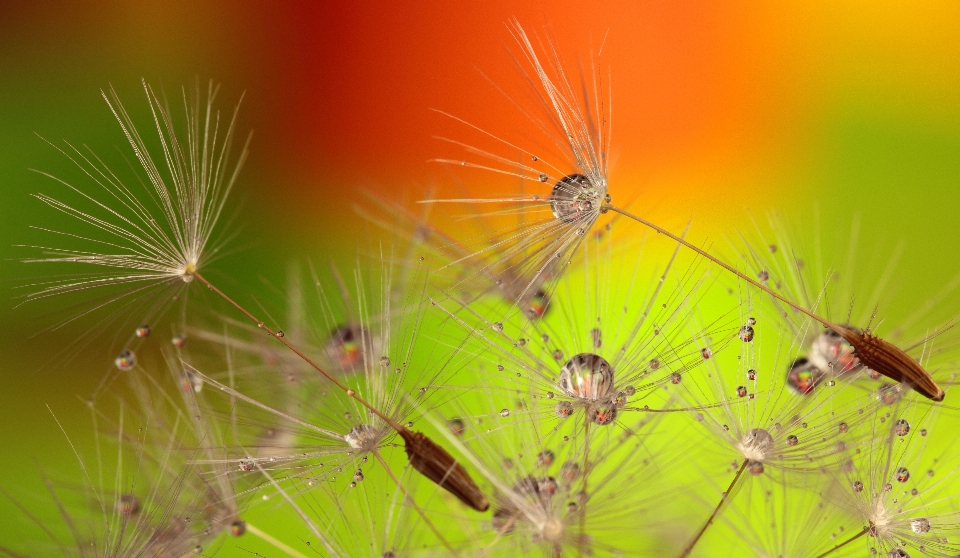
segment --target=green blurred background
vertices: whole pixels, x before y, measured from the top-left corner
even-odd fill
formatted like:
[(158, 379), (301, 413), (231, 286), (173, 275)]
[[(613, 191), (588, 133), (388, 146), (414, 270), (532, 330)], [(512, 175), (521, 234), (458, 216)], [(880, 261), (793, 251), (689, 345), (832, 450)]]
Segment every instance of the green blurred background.
[[(515, 16), (529, 31), (549, 33), (568, 61), (587, 61), (602, 48), (599, 65), (610, 78), (614, 113), (611, 188), (615, 200), (632, 200), (637, 208), (653, 208), (674, 227), (693, 218), (692, 239), (725, 241), (735, 228), (775, 210), (794, 222), (805, 222), (818, 207), (822, 228), (842, 232), (854, 216), (861, 217), (863, 243), (907, 243), (900, 269), (910, 271), (896, 302), (906, 308), (919, 303), (960, 268), (960, 4), (950, 1), (915, 4), (863, 2), (744, 3), (550, 2), (478, 2), (472, 5), (422, 2), (403, 7), (371, 2), (347, 3), (161, 2), (0, 3), (0, 271), (0, 445), (5, 456), (2, 483), (38, 487), (36, 467), (70, 463), (69, 448), (43, 404), (50, 405), (62, 421), (83, 425), (87, 415), (76, 397), (88, 394), (111, 355), (86, 352), (67, 363), (45, 358), (78, 331), (41, 332), (57, 320), (50, 304), (14, 306), (31, 270), (16, 260), (31, 253), (15, 247), (37, 239), (28, 226), (54, 226), (61, 217), (28, 195), (38, 192), (60, 194), (60, 186), (30, 169), (76, 178), (74, 166), (38, 137), (89, 145), (99, 153), (112, 153), (125, 142), (99, 93), (111, 83), (135, 117), (145, 115), (141, 77), (175, 97), (181, 85), (213, 79), (221, 84), (221, 107), (228, 107), (244, 92), (239, 129), (254, 129), (251, 153), (233, 199), (242, 224), (233, 255), (215, 266), (231, 292), (256, 294), (266, 284), (283, 285), (287, 262), (312, 258), (349, 259), (366, 237), (350, 210), (365, 188), (389, 198), (416, 199), (424, 190), (489, 192), (486, 176), (454, 175), (426, 162), (449, 149), (431, 136), (465, 133), (429, 108), (440, 108), (489, 128), (522, 134), (504, 101), (477, 70), (499, 83), (519, 80), (506, 50), (516, 50), (503, 23)], [(0, 513), (18, 513), (4, 502)]]

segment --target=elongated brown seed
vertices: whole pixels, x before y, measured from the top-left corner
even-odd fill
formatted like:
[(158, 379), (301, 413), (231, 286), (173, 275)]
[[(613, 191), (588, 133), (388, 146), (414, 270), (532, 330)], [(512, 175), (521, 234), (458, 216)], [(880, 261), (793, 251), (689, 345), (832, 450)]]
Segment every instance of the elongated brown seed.
[(944, 399), (945, 393), (936, 383), (930, 375), (921, 365), (902, 350), (888, 342), (867, 332), (860, 332), (850, 329), (840, 327), (835, 330), (848, 342), (852, 345), (855, 351), (855, 355), (864, 366), (898, 382), (907, 384), (913, 389), (929, 399), (939, 402)]
[(410, 464), (420, 473), (455, 496), (465, 504), (478, 511), (483, 512), (489, 508), (488, 500), (460, 463), (459, 463), (444, 449), (422, 433), (403, 429), (398, 431), (405, 443), (405, 448)]

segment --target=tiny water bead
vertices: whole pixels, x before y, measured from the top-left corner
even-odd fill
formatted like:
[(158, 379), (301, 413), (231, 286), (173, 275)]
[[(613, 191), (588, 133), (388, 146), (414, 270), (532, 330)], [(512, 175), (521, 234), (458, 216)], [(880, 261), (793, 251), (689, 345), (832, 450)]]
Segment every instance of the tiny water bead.
[(594, 348), (597, 349), (601, 348), (602, 344), (602, 333), (600, 328), (593, 328), (590, 333)]
[(573, 405), (567, 401), (562, 401), (557, 403), (554, 409), (557, 416), (562, 419), (570, 417), (573, 413), (574, 409)]
[(249, 472), (255, 470), (255, 465), (253, 461), (249, 460), (240, 460), (238, 466), (239, 464), (239, 470), (245, 472)]
[(756, 380), (757, 374), (756, 370), (752, 369), (749, 369), (747, 373), (748, 380), (752, 381)]
[(149, 336), (151, 332), (151, 329), (149, 325), (144, 324), (136, 328), (135, 333), (138, 338), (145, 338)]
[(351, 448), (359, 450), (368, 450), (374, 448), (379, 438), (379, 433), (377, 429), (370, 425), (361, 423), (353, 427), (343, 437), (344, 440)]
[(710, 359), (713, 355), (712, 350), (709, 348), (702, 348), (700, 352), (703, 359), (705, 360)]
[(768, 272), (765, 270), (761, 270), (757, 275), (758, 279), (762, 284), (766, 284), (769, 280), (770, 276)]
[(739, 445), (739, 449), (748, 460), (761, 461), (771, 456), (775, 446), (775, 441), (773, 437), (767, 430), (760, 428), (755, 428), (748, 431), (743, 437)]
[[(855, 356), (853, 346), (849, 343), (838, 333), (831, 329), (825, 329), (813, 341), (809, 355), (810, 360), (823, 370), (831, 370), (835, 373), (845, 373), (857, 370), (861, 367), (859, 359)], [(852, 326), (844, 325), (843, 327), (856, 331), (860, 331)]]
[(245, 534), (246, 530), (246, 525), (244, 521), (240, 520), (236, 520), (230, 524), (230, 534), (235, 537)]
[(738, 386), (736, 390), (736, 393), (738, 397), (745, 397), (747, 394), (747, 390), (745, 386)]
[(186, 338), (185, 334), (177, 334), (173, 336), (171, 341), (173, 345), (179, 348), (184, 346), (186, 342)]
[(136, 356), (134, 352), (130, 350), (123, 350), (116, 358), (114, 362), (117, 368), (122, 371), (128, 371), (134, 368), (136, 361)]
[(462, 419), (458, 418), (453, 418), (448, 421), (448, 427), (453, 434), (459, 437), (463, 436), (466, 430), (466, 424)]
[(753, 475), (761, 475), (764, 471), (764, 467), (763, 462), (759, 461), (749, 461), (747, 467), (748, 471)]
[(499, 332), (497, 333), (503, 332), (504, 327), (502, 322), (494, 322), (491, 327), (494, 331)]
[(848, 430), (848, 424), (845, 422), (840, 422), (838, 426), (838, 429), (840, 433), (846, 433)]
[(500, 416), (503, 417), (507, 417), (510, 415), (510, 411), (507, 409), (502, 409), (499, 413)]
[(607, 425), (612, 423), (616, 419), (617, 413), (617, 407), (615, 403), (610, 401), (600, 401), (590, 406), (587, 411), (587, 419), (592, 422), (598, 425)]
[(681, 383), (682, 379), (682, 375), (678, 372), (675, 372), (671, 373), (670, 378), (671, 383), (676, 385)]
[(614, 376), (614, 370), (608, 361), (598, 355), (591, 353), (580, 353), (568, 360), (561, 369), (558, 384), (562, 391), (572, 397), (594, 401), (609, 397), (613, 388)]
[(909, 433), (910, 429), (910, 425), (908, 421), (904, 419), (900, 419), (896, 421), (894, 427), (894, 431), (896, 435), (902, 437)]
[(555, 454), (550, 450), (544, 450), (537, 455), (537, 459), (538, 465), (545, 467), (549, 467), (553, 462), (555, 458)]
[(549, 176), (545, 173), (541, 173), (538, 178), (541, 183), (545, 183), (549, 180)]
[(786, 439), (786, 444), (791, 447), (794, 446), (798, 445), (799, 441), (798, 437), (794, 435), (789, 435)]
[(877, 389), (877, 399), (883, 404), (889, 406), (896, 404), (901, 399), (902, 391), (898, 384), (886, 384)]
[(549, 306), (550, 297), (544, 290), (540, 289), (531, 298), (526, 309), (526, 315), (530, 320), (543, 317), (546, 313)]
[(810, 394), (821, 381), (825, 375), (824, 372), (806, 358), (802, 357), (795, 360), (788, 369), (786, 381), (788, 386), (796, 393), (802, 395)]
[(904, 483), (908, 481), (910, 477), (910, 474), (907, 468), (903, 467), (898, 467), (895, 471), (894, 475), (896, 480), (901, 483)]
[[(554, 216), (563, 223), (570, 223), (589, 215), (599, 203), (603, 196), (587, 176), (580, 174), (573, 174), (566, 176), (556, 183), (549, 198), (551, 209)], [(540, 174), (541, 181), (545, 182), (546, 175)]]
[(202, 391), (203, 383), (203, 379), (188, 371), (183, 371), (179, 377), (181, 389), (186, 393), (199, 393)]
[(748, 325), (745, 325), (740, 328), (738, 335), (739, 339), (744, 342), (751, 342), (754, 338), (755, 333), (754, 328)]
[(557, 349), (553, 351), (552, 356), (554, 360), (559, 362), (563, 360), (563, 353), (561, 350)]
[(655, 358), (649, 361), (649, 368), (654, 371), (659, 369), (661, 365), (660, 360)]
[(349, 324), (337, 327), (331, 334), (325, 346), (325, 351), (330, 359), (338, 364), (341, 368), (349, 370), (358, 367), (363, 360), (362, 347), (369, 346), (372, 340), (370, 335), (362, 326)]
[(384, 356), (380, 358), (380, 366), (384, 368), (386, 368), (390, 366), (391, 362), (389, 357), (385, 356)]
[(853, 491), (858, 493), (863, 491), (864, 487), (863, 483), (861, 481), (857, 480), (858, 481), (853, 481), (851, 486), (852, 486)]
[(117, 511), (123, 516), (128, 517), (139, 513), (141, 506), (140, 500), (135, 495), (129, 494), (124, 494), (119, 497), (119, 500), (117, 506)]
[(930, 521), (926, 518), (918, 518), (911, 520), (910, 525), (912, 531), (919, 534), (923, 534), (928, 533), (931, 529), (931, 525)]

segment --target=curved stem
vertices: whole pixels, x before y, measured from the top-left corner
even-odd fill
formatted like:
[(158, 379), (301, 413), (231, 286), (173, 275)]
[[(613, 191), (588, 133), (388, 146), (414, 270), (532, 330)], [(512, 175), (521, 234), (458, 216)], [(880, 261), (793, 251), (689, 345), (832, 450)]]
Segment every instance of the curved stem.
[(868, 533), (868, 529), (864, 527), (861, 531), (845, 541), (835, 546), (831, 549), (817, 556), (816, 558), (822, 558), (831, 554), (854, 541)]
[(428, 518), (424, 511), (419, 507), (393, 472), (378, 451), (375, 449), (371, 451), (403, 494), (408, 503), (414, 508), (427, 525), (454, 556), (458, 556), (458, 551), (454, 549), (435, 526)]
[(680, 558), (686, 558), (690, 554), (697, 543), (701, 538), (707, 529), (713, 522), (726, 502), (731, 492), (735, 487), (747, 465), (748, 462), (745, 458), (732, 481), (726, 491), (722, 495), (720, 501), (706, 522), (694, 538), (681, 553)]
[(808, 310), (793, 302), (728, 264), (710, 254), (704, 250), (688, 242), (682, 238), (642, 218), (624, 210), (605, 203), (604, 207), (644, 225), (692, 250), (698, 254), (780, 301), (831, 329), (841, 334), (849, 330), (830, 321)]
[(260, 328), (279, 341), (327, 379), (341, 389), (349, 396), (356, 400), (371, 412), (383, 420), (397, 432), (405, 432), (406, 428), (367, 402), (354, 391), (325, 370), (283, 336), (279, 334), (250, 312), (207, 280), (198, 272), (193, 272), (192, 276), (198, 280), (256, 324)]

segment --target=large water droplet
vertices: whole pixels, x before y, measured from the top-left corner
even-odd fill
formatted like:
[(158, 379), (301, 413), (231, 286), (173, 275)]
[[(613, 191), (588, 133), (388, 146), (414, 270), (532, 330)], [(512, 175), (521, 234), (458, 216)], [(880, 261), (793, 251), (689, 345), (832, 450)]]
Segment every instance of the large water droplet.
[(617, 413), (617, 407), (613, 401), (600, 401), (591, 405), (587, 411), (587, 419), (592, 422), (599, 425), (607, 425), (612, 423), (616, 419)]
[(567, 223), (572, 222), (585, 216), (593, 209), (594, 201), (599, 202), (601, 197), (596, 188), (586, 176), (579, 174), (572, 174), (563, 178), (554, 186), (549, 199), (554, 216), (562, 222)]
[(741, 327), (738, 333), (738, 336), (742, 342), (750, 342), (753, 340), (755, 333), (753, 327), (745, 325)]
[(895, 471), (894, 476), (897, 481), (901, 483), (904, 483), (908, 481), (910, 477), (910, 474), (907, 468), (903, 467), (898, 467)]
[(767, 430), (760, 428), (755, 428), (748, 431), (743, 437), (740, 443), (740, 450), (747, 459), (752, 460), (761, 461), (771, 456), (775, 445), (775, 441), (773, 437)]
[(610, 396), (614, 380), (614, 370), (608, 361), (598, 355), (591, 353), (580, 353), (569, 359), (561, 369), (558, 385), (566, 394), (576, 398), (588, 400), (597, 400)]
[(929, 532), (931, 528), (931, 522), (926, 518), (917, 518), (910, 521), (911, 530), (919, 534), (924, 534)]
[(368, 450), (376, 445), (378, 438), (378, 431), (373, 426), (361, 423), (353, 427), (343, 438), (351, 448), (361, 450)]
[[(813, 341), (808, 359), (822, 370), (829, 371), (839, 374), (858, 370), (861, 366), (859, 359), (855, 356), (853, 346), (849, 343), (838, 333), (831, 329), (825, 329)], [(855, 331), (858, 329), (848, 325), (842, 326)]]
[(811, 393), (824, 377), (824, 373), (806, 358), (799, 358), (793, 362), (788, 370), (786, 381), (788, 386), (795, 392), (801, 395), (806, 395)]

